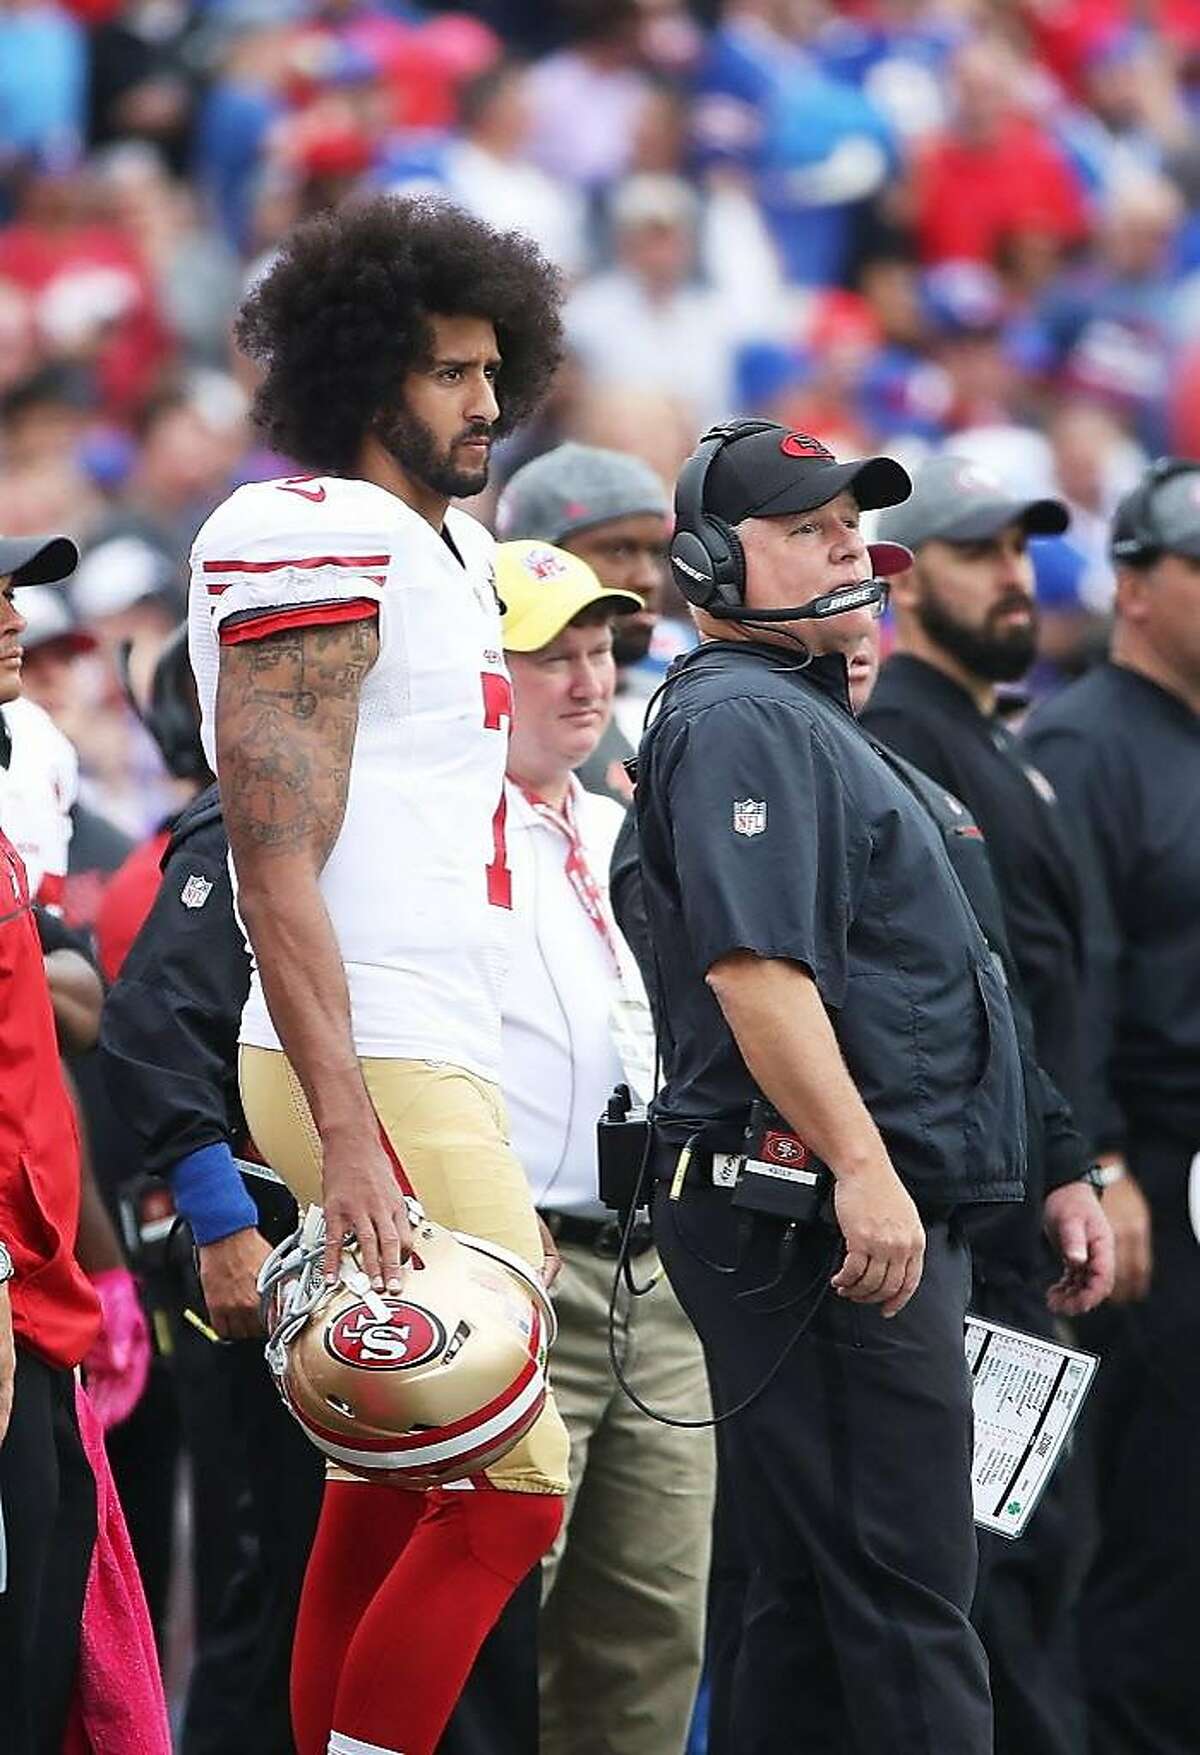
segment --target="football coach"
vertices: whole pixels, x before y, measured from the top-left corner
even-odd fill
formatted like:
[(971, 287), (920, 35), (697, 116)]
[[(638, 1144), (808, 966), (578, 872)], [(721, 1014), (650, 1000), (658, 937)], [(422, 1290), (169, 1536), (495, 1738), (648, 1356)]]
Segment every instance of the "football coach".
[(840, 464), (820, 442), (764, 421), (739, 421), (708, 433), (679, 476), (671, 560), (702, 640), (672, 671), (640, 752), (637, 811), (645, 902), (659, 994), (663, 1083), (653, 1108), (654, 1228), (664, 1265), (704, 1344), (721, 1434), (722, 1480), (752, 1571), (730, 1715), (741, 1755), (991, 1755), (992, 1721), (985, 1656), (968, 1619), (977, 1568), (970, 1482), (971, 1407), (962, 1331), (971, 1271), (959, 1224), (964, 1206), (1021, 1199), (1025, 1144), (1018, 1052), (1006, 991), (930, 817), (852, 717), (845, 657), (887, 595), (880, 577), (911, 563), (903, 548), (864, 543), (860, 512), (901, 501), (911, 489), (905, 470), (886, 457)]

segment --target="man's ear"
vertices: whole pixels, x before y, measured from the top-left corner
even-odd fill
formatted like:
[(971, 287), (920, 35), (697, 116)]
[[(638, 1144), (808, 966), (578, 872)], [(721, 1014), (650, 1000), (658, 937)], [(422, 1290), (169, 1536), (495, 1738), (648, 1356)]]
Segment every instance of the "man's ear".
[(1113, 607), (1115, 614), (1128, 624), (1139, 626), (1144, 622), (1149, 602), (1149, 594), (1152, 589), (1152, 569), (1121, 566), (1116, 570), (1116, 582)]
[(916, 607), (919, 600), (920, 591), (918, 569), (914, 566), (890, 577), (888, 581), (889, 591), (889, 601), (892, 607), (902, 613), (911, 613)]

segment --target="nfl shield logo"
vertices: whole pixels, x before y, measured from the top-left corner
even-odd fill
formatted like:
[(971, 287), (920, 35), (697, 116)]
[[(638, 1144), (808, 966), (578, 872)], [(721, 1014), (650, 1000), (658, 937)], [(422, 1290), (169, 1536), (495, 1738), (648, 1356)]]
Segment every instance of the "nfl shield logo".
[(742, 801), (733, 801), (733, 828), (735, 833), (750, 838), (765, 832), (767, 809), (766, 802), (749, 799)]
[(187, 880), (180, 894), (180, 900), (185, 907), (195, 910), (203, 907), (213, 888), (212, 882), (197, 874), (191, 874)]

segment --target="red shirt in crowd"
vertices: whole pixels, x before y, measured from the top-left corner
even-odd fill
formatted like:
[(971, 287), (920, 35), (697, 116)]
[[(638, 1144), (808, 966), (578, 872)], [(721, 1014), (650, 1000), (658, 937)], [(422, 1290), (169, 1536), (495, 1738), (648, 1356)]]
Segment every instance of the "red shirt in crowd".
[(50, 996), (24, 866), (10, 843), (0, 830), (0, 1236), (12, 1254), (16, 1274), (9, 1287), (16, 1340), (56, 1367), (73, 1368), (88, 1352), (101, 1324), (98, 1299), (74, 1256), (80, 1201), (79, 1145), (73, 1108), (63, 1081)]
[(929, 265), (960, 258), (994, 263), (1001, 245), (1012, 236), (1034, 233), (1072, 244), (1086, 235), (1086, 214), (1081, 185), (1055, 144), (1031, 120), (1014, 116), (1000, 128), (995, 139), (986, 143), (968, 142), (949, 132), (932, 141), (918, 162), (916, 184), (916, 228), (922, 260)]
[(160, 861), (170, 841), (170, 830), (165, 828), (156, 832), (133, 850), (108, 881), (95, 916), (95, 936), (101, 970), (107, 983), (115, 982), (125, 958), (154, 903), (161, 879)]

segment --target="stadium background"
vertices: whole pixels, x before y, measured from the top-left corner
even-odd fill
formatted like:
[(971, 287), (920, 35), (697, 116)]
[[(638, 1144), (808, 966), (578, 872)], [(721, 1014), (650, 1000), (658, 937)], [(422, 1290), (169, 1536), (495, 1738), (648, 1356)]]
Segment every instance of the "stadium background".
[[(526, 458), (570, 436), (639, 453), (669, 481), (705, 424), (736, 413), (764, 414), (820, 436), (844, 456), (881, 448), (910, 462), (941, 446), (995, 467), (1020, 494), (1061, 496), (1074, 513), (1069, 535), (1035, 544), (1043, 647), (1031, 684), (1045, 692), (1101, 649), (1112, 583), (1104, 552), (1106, 520), (1149, 456), (1200, 449), (1200, 0), (747, 0), (687, 6), (680, 0), (485, 0), (453, 10), (371, 0), (74, 0), (0, 0), (0, 532), (69, 531), (85, 553), (70, 589), (38, 600), (29, 688), (78, 748), (86, 833), (78, 833), (64, 905), (69, 923), (91, 924), (108, 874), (179, 797), (122, 692), (115, 653), (131, 639), (135, 683), (184, 609), (188, 547), (201, 520), (238, 482), (289, 473), (248, 424), (251, 372), (229, 343), (237, 300), (291, 223), (360, 189), (428, 190), (537, 237), (568, 278), (569, 359), (538, 422), (497, 449), (494, 487)], [(659, 665), (687, 638), (680, 605), (648, 662)], [(186, 1612), (176, 1614), (170, 1680), (178, 1689), (187, 1661)]]

